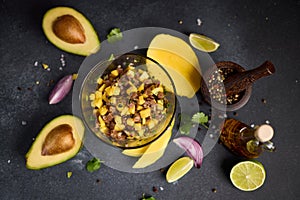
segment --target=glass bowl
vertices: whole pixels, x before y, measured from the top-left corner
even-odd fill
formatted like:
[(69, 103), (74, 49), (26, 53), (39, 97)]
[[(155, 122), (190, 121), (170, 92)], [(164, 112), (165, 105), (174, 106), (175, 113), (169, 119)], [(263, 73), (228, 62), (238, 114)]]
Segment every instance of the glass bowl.
[(138, 54), (128, 53), (109, 60), (99, 62), (87, 75), (82, 83), (80, 95), (81, 112), (85, 123), (92, 133), (93, 133), (102, 141), (113, 146), (123, 148), (137, 148), (149, 144), (161, 136), (171, 123), (176, 109), (176, 93), (173, 81), (165, 69), (155, 61), (149, 58)]

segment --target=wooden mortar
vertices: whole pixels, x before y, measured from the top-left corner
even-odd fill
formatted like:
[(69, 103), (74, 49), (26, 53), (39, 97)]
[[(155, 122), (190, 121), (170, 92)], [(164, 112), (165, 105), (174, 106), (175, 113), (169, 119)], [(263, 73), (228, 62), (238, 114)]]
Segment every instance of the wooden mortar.
[[(272, 74), (275, 72), (275, 68), (273, 64), (269, 61), (264, 62), (262, 65), (254, 69), (246, 71), (243, 67), (233, 62), (227, 61), (223, 61), (217, 63), (205, 73), (203, 78), (201, 90), (204, 100), (211, 105), (217, 109), (221, 110), (232, 111), (237, 110), (244, 106), (248, 101), (251, 95), (252, 89), (252, 83), (261, 78)], [(221, 75), (220, 70), (223, 72), (228, 72), (227, 76)], [(220, 76), (218, 80), (218, 76)]]

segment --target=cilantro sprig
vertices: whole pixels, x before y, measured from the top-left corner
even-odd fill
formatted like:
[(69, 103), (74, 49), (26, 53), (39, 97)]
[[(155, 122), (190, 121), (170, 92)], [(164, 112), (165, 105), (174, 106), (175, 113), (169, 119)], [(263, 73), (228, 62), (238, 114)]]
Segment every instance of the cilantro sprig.
[(193, 115), (191, 119), (190, 116), (183, 114), (181, 114), (181, 124), (179, 129), (181, 134), (186, 134), (186, 135), (190, 133), (190, 129), (191, 129), (194, 123), (200, 124), (201, 125), (207, 129), (208, 129), (208, 124), (207, 126), (208, 121), (208, 117), (205, 113), (201, 112), (198, 112)]
[(107, 36), (107, 39), (109, 43), (111, 43), (121, 40), (123, 36), (121, 31), (120, 28), (113, 28)]
[(198, 123), (207, 129), (208, 129), (208, 126), (205, 124), (208, 123), (208, 116), (204, 114), (206, 113), (201, 112), (197, 112), (199, 113), (194, 114), (192, 118), (192, 122), (197, 123)]
[(189, 134), (190, 130), (192, 126), (193, 125), (191, 119), (190, 121), (190, 116), (187, 115), (182, 113), (180, 116), (180, 122), (181, 124), (179, 129), (181, 134), (187, 134), (185, 135)]
[(101, 162), (100, 159), (93, 157), (95, 158), (93, 158), (87, 162), (86, 167), (87, 171), (92, 172), (96, 171), (100, 169), (101, 164), (102, 160)]

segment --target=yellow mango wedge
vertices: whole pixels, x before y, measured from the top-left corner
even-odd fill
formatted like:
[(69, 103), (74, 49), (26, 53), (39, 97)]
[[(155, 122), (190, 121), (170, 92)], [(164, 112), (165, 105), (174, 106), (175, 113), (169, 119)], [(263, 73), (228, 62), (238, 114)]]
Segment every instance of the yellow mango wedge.
[[(175, 85), (175, 87), (179, 96), (184, 96), (190, 98), (192, 98), (199, 89), (201, 82), (201, 77), (199, 64), (198, 59), (196, 55), (189, 44), (188, 44), (183, 40), (177, 37), (166, 34), (160, 34), (155, 36), (148, 47), (147, 56), (153, 59), (163, 66), (167, 71), (173, 80)], [(152, 73), (155, 75), (155, 72)]]
[(123, 154), (129, 156), (135, 157), (139, 157), (143, 155), (149, 146), (150, 145), (147, 145), (139, 148), (133, 149), (126, 149), (122, 151)]
[(149, 145), (149, 146), (143, 154), (133, 166), (133, 168), (144, 168), (154, 163), (163, 156), (164, 153), (172, 134), (172, 131), (174, 124), (175, 119), (174, 118), (171, 124), (167, 129), (163, 135), (155, 141)]

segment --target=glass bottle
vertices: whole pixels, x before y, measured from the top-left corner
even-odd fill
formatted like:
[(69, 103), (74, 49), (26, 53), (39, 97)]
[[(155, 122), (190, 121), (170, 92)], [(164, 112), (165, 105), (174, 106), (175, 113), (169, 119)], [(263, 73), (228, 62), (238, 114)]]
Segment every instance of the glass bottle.
[(269, 124), (265, 124), (252, 128), (245, 124), (235, 119), (226, 119), (223, 126), (220, 137), (220, 141), (230, 150), (237, 155), (248, 158), (257, 158), (261, 154), (263, 150), (274, 151), (275, 147), (270, 140), (272, 139), (274, 132), (273, 128)]

